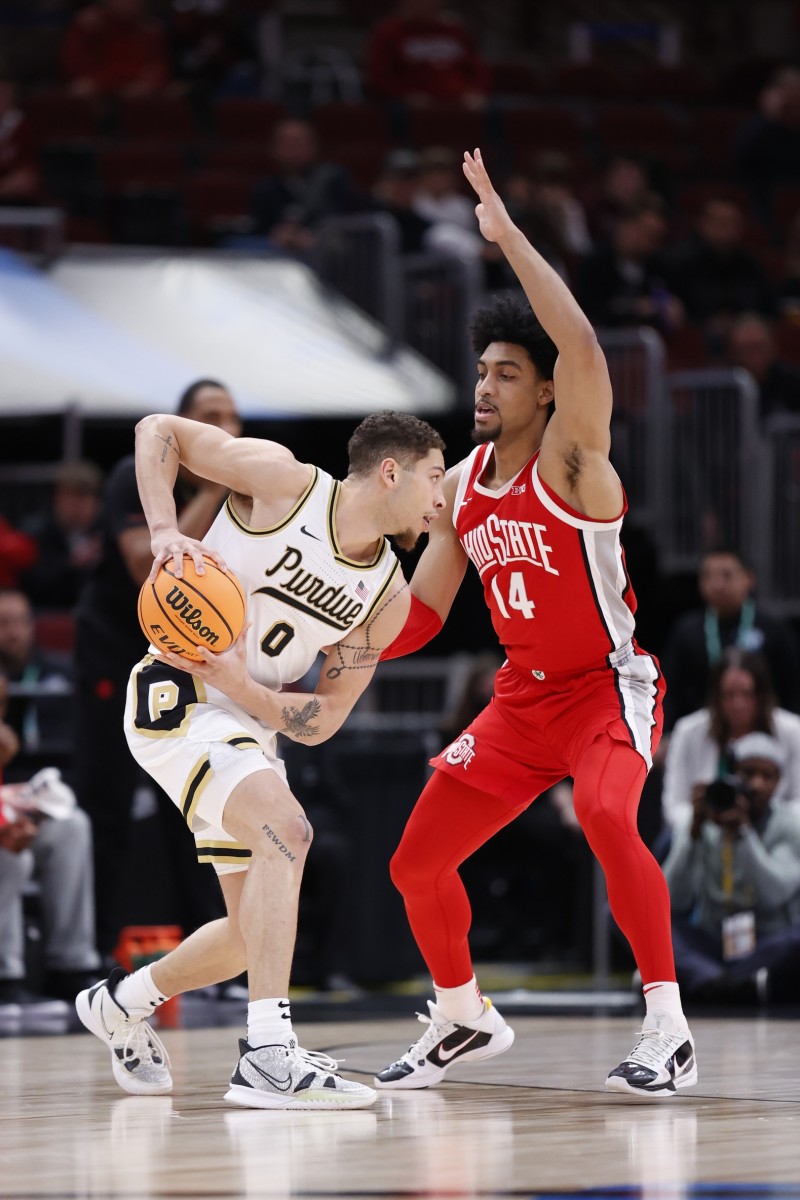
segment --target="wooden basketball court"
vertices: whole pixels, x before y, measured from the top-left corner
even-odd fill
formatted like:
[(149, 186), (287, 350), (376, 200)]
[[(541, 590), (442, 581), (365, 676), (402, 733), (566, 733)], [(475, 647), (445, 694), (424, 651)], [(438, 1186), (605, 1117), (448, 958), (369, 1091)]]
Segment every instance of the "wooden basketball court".
[[(701, 1075), (697, 1088), (667, 1101), (636, 1102), (604, 1091), (604, 1076), (633, 1046), (638, 1019), (629, 1017), (512, 1017), (518, 1040), (509, 1052), (486, 1064), (452, 1070), (446, 1083), (428, 1091), (380, 1093), (375, 1108), (349, 1112), (273, 1112), (233, 1108), (221, 1099), (237, 1056), (237, 1028), (166, 1030), (162, 1035), (172, 1058), (175, 1092), (169, 1097), (128, 1097), (112, 1082), (108, 1051), (88, 1034), (0, 1039), (0, 1196), (7, 1200), (25, 1197), (106, 1198), (322, 1196), (326, 1197), (627, 1195), (659, 1200), (697, 1196), (800, 1196), (800, 1022), (763, 1017), (692, 1020)], [(405, 1050), (422, 1028), (412, 1019), (296, 1025), (304, 1045), (344, 1058), (343, 1071), (363, 1080)]]

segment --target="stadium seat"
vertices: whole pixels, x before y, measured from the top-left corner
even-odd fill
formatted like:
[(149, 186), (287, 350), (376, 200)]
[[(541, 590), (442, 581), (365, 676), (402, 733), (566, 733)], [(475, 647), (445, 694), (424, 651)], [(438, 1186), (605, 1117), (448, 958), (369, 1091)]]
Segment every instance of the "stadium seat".
[(143, 143), (112, 145), (102, 152), (99, 159), (99, 172), (104, 185), (111, 191), (117, 191), (126, 187), (146, 185), (173, 185), (181, 176), (185, 166), (184, 157), (179, 146), (171, 144)]
[(611, 101), (628, 95), (630, 90), (628, 81), (621, 74), (598, 62), (577, 63), (567, 62), (556, 67), (552, 79), (550, 91), (557, 96), (586, 98)]
[(33, 92), (26, 98), (24, 108), (34, 140), (38, 145), (75, 140), (93, 139), (101, 133), (106, 113), (103, 101), (95, 97), (74, 96), (62, 89), (49, 88)]
[(714, 94), (715, 80), (707, 74), (687, 65), (668, 66), (654, 62), (645, 65), (636, 76), (633, 86), (633, 93), (639, 101), (662, 102), (685, 105), (693, 105), (711, 100)]
[(544, 90), (543, 78), (537, 70), (529, 64), (513, 60), (504, 60), (491, 63), (493, 98), (512, 97), (522, 98), (539, 96)]
[(73, 615), (69, 612), (53, 611), (37, 615), (34, 622), (35, 632), (35, 644), (41, 650), (51, 653), (68, 655), (73, 652), (75, 644), (75, 621)]
[(585, 136), (583, 127), (574, 113), (569, 108), (542, 106), (509, 109), (502, 115), (503, 132), (517, 167), (525, 167), (541, 150), (559, 150), (572, 157), (584, 150)]
[(486, 127), (483, 114), (464, 109), (454, 105), (438, 105), (419, 109), (412, 109), (408, 115), (410, 143), (417, 148), (428, 146), (448, 146), (459, 150), (486, 145)]
[(183, 96), (155, 95), (123, 99), (119, 102), (118, 119), (120, 132), (128, 138), (164, 142), (190, 142), (196, 137), (198, 130), (194, 115), (188, 102)]
[(255, 142), (268, 140), (274, 125), (286, 115), (283, 105), (263, 100), (243, 97), (228, 97), (217, 101), (214, 110), (214, 131), (219, 138), (234, 141), (246, 141)]
[(693, 141), (704, 175), (732, 176), (734, 169), (733, 145), (737, 133), (750, 114), (746, 108), (729, 106), (723, 107), (714, 106), (707, 109), (702, 109), (693, 114), (686, 136)]
[(191, 227), (206, 234), (214, 231), (215, 226), (250, 217), (252, 180), (238, 173), (204, 170), (186, 180), (182, 188), (185, 210)]

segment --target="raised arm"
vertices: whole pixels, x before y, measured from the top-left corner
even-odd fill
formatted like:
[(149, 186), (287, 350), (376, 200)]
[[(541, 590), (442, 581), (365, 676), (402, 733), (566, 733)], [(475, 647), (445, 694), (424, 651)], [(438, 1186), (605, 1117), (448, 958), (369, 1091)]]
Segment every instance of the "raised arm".
[(617, 516), (621, 502), (621, 487), (608, 463), (612, 394), (606, 361), (590, 322), (563, 280), (536, 250), (510, 218), (487, 173), (479, 149), (473, 154), (464, 154), (464, 173), (480, 199), (476, 209), (482, 235), (489, 241), (498, 244), (517, 277), (540, 324), (557, 346), (558, 354), (554, 375), (555, 413), (548, 427), (540, 462), (546, 479), (549, 473), (558, 474), (564, 461), (578, 457), (580, 470), (588, 473), (589, 490), (584, 509), (589, 516)]
[[(258, 439), (236, 438), (214, 426), (167, 414), (156, 414), (143, 419), (136, 426), (136, 471), (138, 488), (151, 537), (151, 547), (154, 560), (150, 578), (154, 578), (162, 563), (172, 556), (176, 575), (182, 576), (182, 558), (186, 553), (192, 558), (199, 572), (203, 572), (201, 542), (179, 530), (173, 490), (181, 463), (194, 473), (240, 494), (269, 501), (284, 502), (288, 509), (307, 484), (312, 468), (297, 461), (288, 449), (277, 443)], [(219, 562), (219, 555), (206, 550)]]

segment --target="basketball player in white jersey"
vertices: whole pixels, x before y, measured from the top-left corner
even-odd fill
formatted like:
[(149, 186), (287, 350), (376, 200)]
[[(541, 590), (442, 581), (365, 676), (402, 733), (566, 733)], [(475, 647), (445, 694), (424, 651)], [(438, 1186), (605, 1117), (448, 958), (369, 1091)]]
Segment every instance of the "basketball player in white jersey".
[[(402, 548), (412, 548), (443, 507), (444, 443), (432, 427), (410, 415), (382, 412), (365, 419), (349, 440), (349, 473), (342, 483), (269, 441), (231, 437), (219, 429), (171, 415), (151, 415), (137, 425), (136, 464), (138, 485), (151, 536), (152, 578), (168, 559), (180, 578), (185, 555), (203, 572), (203, 551), (235, 573), (247, 594), (247, 627), (229, 652), (216, 656), (204, 651), (202, 663), (152, 651), (132, 671), (125, 717), (126, 736), (133, 755), (179, 806), (196, 840), (200, 859), (216, 865), (228, 916), (202, 927), (164, 958), (127, 976), (120, 970), (78, 996), (76, 1006), (82, 1023), (110, 1047), (115, 1080), (129, 1093), (164, 1093), (173, 1087), (166, 1052), (145, 1018), (169, 997), (249, 972), (248, 1032), (225, 1099), (233, 1103), (262, 1108), (360, 1108), (374, 1103), (374, 1090), (338, 1076), (334, 1060), (300, 1049), (292, 1030), (288, 993), (301, 875), (313, 832), (290, 788), (276, 751), (276, 732), (310, 745), (327, 739), (339, 728), (370, 680), (381, 652), (403, 628), (410, 604), (407, 586), (385, 535), (392, 534)], [(173, 489), (179, 464), (232, 490), (230, 498), (201, 543), (177, 530)], [(329, 648), (315, 694), (278, 690), (307, 673), (322, 647)]]

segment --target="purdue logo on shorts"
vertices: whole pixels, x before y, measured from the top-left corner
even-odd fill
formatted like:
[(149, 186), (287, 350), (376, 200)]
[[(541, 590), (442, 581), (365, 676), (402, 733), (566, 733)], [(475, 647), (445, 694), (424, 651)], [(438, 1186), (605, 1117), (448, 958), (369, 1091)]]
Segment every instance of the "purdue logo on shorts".
[(445, 761), (452, 766), (463, 765), (465, 770), (475, 756), (475, 737), (468, 733), (463, 733), (457, 740), (450, 745), (445, 753)]

